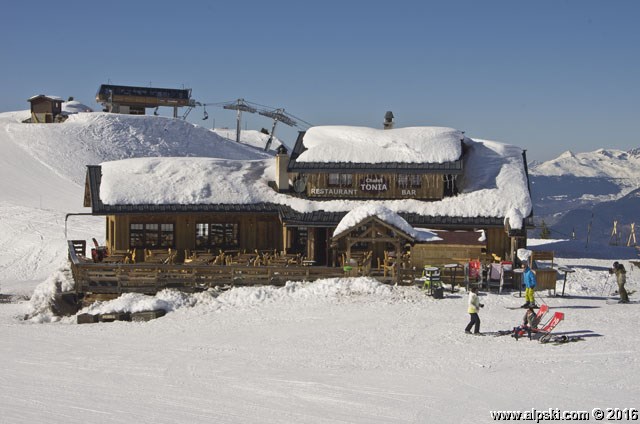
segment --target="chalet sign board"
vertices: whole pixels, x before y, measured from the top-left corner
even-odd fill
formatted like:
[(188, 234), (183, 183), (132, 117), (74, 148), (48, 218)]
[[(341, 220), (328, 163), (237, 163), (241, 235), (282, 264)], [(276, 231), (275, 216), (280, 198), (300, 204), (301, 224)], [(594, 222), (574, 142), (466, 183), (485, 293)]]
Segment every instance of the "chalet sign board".
[(359, 184), (361, 191), (369, 193), (373, 192), (377, 193), (382, 192), (386, 192), (388, 189), (388, 182), (385, 177), (381, 176), (370, 176), (365, 177), (361, 179)]
[[(356, 187), (331, 187), (327, 188), (321, 187), (311, 187), (309, 190), (309, 196), (314, 197), (364, 197), (368, 194), (384, 193), (389, 190), (389, 182), (386, 177), (377, 175), (370, 175), (360, 179)], [(415, 195), (415, 189), (410, 193), (403, 193), (403, 195), (412, 194), (410, 195)]]

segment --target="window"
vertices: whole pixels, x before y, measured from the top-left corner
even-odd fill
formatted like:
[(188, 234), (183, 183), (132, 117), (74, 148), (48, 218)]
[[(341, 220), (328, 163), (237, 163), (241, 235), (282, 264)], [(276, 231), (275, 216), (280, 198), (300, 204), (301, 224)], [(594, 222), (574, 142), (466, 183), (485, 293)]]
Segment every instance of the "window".
[(292, 227), (289, 231), (289, 235), (290, 239), (289, 248), (290, 253), (299, 253), (305, 256), (307, 255), (308, 227)]
[(399, 188), (420, 188), (422, 184), (422, 176), (418, 174), (399, 174), (397, 178), (397, 183)]
[(203, 248), (207, 247), (210, 243), (209, 242), (209, 224), (197, 223), (196, 226), (196, 237), (195, 244), (196, 248)]
[(215, 248), (219, 249), (232, 248), (237, 248), (239, 245), (239, 225), (236, 223), (196, 223), (196, 237), (195, 244), (198, 249), (205, 249)]
[(144, 224), (130, 224), (130, 242), (129, 244), (131, 248), (140, 248), (145, 247), (144, 234)]
[(156, 224), (158, 223), (136, 223), (134, 224), (130, 224), (129, 237), (129, 244), (131, 248), (167, 248), (174, 247), (174, 224), (170, 223)]
[(351, 187), (352, 185), (353, 178), (352, 174), (344, 174), (330, 173), (328, 177), (328, 185), (336, 187)]

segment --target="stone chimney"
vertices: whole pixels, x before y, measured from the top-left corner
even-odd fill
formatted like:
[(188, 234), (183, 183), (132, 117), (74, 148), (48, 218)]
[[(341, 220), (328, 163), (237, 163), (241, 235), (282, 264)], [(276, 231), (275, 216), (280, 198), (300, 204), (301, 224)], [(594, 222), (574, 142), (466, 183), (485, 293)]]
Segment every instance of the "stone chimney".
[(287, 172), (287, 168), (289, 163), (289, 156), (286, 147), (282, 144), (277, 148), (276, 161), (276, 168), (275, 183), (277, 188), (279, 192), (289, 191), (289, 177)]
[(388, 111), (385, 113), (383, 127), (385, 130), (388, 129), (392, 129), (394, 126), (394, 121), (393, 123), (394, 116), (392, 112), (393, 111)]

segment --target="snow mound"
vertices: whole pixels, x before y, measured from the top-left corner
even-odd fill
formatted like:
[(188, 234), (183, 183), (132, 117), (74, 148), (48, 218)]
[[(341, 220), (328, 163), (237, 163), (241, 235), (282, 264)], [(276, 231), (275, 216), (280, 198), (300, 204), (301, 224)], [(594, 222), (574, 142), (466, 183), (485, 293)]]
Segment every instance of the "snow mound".
[(8, 122), (5, 126), (9, 139), (26, 151), (38, 161), (63, 176), (78, 184), (84, 184), (87, 164), (97, 164), (107, 161), (138, 157), (180, 157), (193, 156), (240, 160), (265, 159), (273, 155), (222, 137), (209, 130), (178, 119), (164, 117), (124, 115), (97, 112), (72, 114), (63, 124), (25, 124)]
[[(364, 277), (360, 278), (342, 278), (324, 279), (313, 282), (287, 282), (284, 287), (265, 286), (247, 287), (238, 287), (221, 293), (213, 289), (201, 293), (189, 294), (169, 289), (163, 290), (152, 296), (134, 293), (125, 294), (111, 301), (96, 302), (77, 313), (99, 314), (120, 312), (131, 313), (160, 309), (170, 312), (186, 308), (196, 308), (201, 313), (208, 313), (231, 309), (241, 309), (254, 308), (267, 303), (297, 303), (331, 301), (345, 297), (370, 296), (388, 298), (393, 298), (393, 290), (391, 286), (385, 285), (372, 278)], [(38, 310), (42, 317), (50, 318), (52, 313), (46, 302), (39, 302), (44, 306)], [(42, 322), (47, 320), (42, 318)]]
[(62, 112), (67, 115), (86, 112), (94, 112), (90, 107), (79, 102), (80, 101), (70, 100), (72, 101), (62, 102)]
[(28, 309), (24, 319), (34, 323), (57, 322), (60, 317), (55, 305), (57, 293), (71, 291), (74, 289), (74, 281), (70, 278), (68, 269), (59, 269), (43, 282), (36, 287), (29, 301)]

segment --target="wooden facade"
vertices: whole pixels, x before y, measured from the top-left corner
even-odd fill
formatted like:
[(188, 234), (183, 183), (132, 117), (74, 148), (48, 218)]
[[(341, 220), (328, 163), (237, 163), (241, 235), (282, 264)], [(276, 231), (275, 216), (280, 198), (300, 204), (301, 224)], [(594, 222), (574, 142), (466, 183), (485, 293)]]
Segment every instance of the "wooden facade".
[(386, 173), (375, 174), (367, 173), (315, 173), (307, 176), (306, 195), (310, 198), (332, 198), (377, 199), (399, 199), (408, 198), (424, 200), (441, 200), (444, 195), (444, 176), (437, 174), (408, 174)]
[[(195, 214), (135, 214), (109, 215), (106, 219), (106, 246), (112, 251), (134, 249), (150, 249), (169, 248), (174, 249), (179, 253), (178, 260), (185, 250), (210, 250), (216, 252), (220, 250), (244, 250), (248, 251), (276, 249), (283, 246), (281, 228), (281, 224), (277, 215), (273, 214), (261, 214), (239, 213), (230, 214), (220, 213), (199, 213)], [(205, 230), (206, 224), (217, 224), (233, 226), (235, 239), (225, 243), (205, 242), (198, 244), (197, 229)], [(144, 226), (150, 223), (159, 233), (159, 237), (154, 237), (150, 240), (144, 239), (142, 245), (139, 239), (132, 237), (132, 231), (143, 226), (141, 230), (146, 234), (147, 230)], [(162, 225), (167, 226), (166, 234), (171, 241), (159, 239), (163, 234)]]
[(62, 99), (54, 97), (42, 95), (37, 95), (27, 100), (30, 102), (31, 120), (32, 123), (51, 123), (55, 122), (56, 118), (61, 115), (62, 109)]

